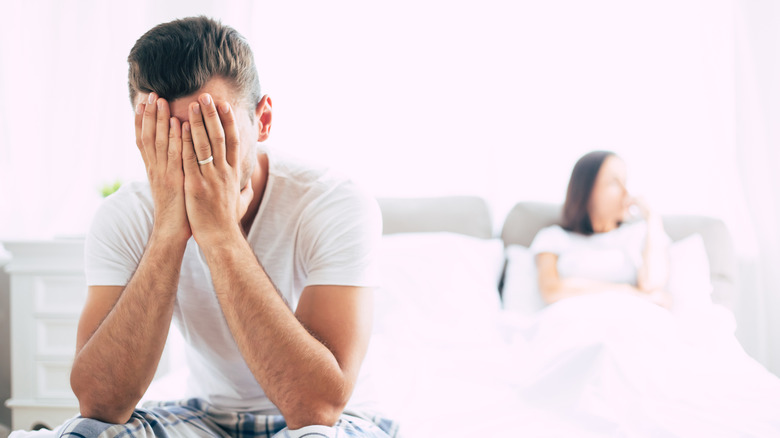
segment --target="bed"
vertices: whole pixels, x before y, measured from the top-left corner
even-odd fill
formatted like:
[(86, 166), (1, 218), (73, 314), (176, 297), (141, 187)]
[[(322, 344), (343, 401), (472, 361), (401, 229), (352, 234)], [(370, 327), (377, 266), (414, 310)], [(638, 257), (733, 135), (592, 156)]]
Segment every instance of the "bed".
[[(520, 202), (509, 213), (500, 232), (495, 232), (489, 206), (483, 198), (467, 196), (411, 199), (379, 198), (385, 229), (378, 266), (383, 286), (376, 291), (373, 335), (361, 376), (372, 384), (359, 386), (362, 391), (370, 391), (378, 402), (374, 409), (399, 421), (404, 438), (498, 436), (527, 437), (780, 437), (780, 380), (745, 354), (734, 336), (735, 324), (732, 311), (736, 295), (736, 259), (727, 229), (718, 219), (688, 216), (664, 217), (665, 228), (674, 242), (671, 250), (676, 306), (672, 313), (634, 298), (607, 293), (569, 299), (550, 306), (542, 304), (536, 289), (534, 261), (527, 247), (538, 230), (556, 221), (559, 205)], [(153, 383), (143, 400), (178, 398), (187, 375), (174, 330), (166, 350), (171, 372)]]
[(525, 202), (517, 204), (507, 216), (499, 237), (495, 239), (488, 204), (476, 196), (418, 199), (379, 199), (384, 221), (382, 272), (384, 285), (377, 293), (374, 337), (367, 363), (385, 384), (378, 389), (386, 412), (401, 421), (404, 437), (534, 436), (619, 437), (780, 437), (780, 380), (746, 355), (735, 338), (736, 259), (727, 227), (718, 219), (694, 216), (664, 216), (665, 231), (672, 237), (670, 284), (677, 306), (670, 312), (634, 298), (605, 293), (590, 297), (577, 297), (546, 307), (537, 296), (533, 259), (527, 248), (538, 230), (557, 221), (559, 205)]

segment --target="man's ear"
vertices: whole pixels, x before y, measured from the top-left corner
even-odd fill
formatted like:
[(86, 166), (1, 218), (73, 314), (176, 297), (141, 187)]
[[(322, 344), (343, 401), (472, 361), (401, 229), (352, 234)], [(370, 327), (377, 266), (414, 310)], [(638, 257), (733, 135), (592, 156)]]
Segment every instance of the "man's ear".
[(257, 121), (258, 133), (258, 142), (263, 142), (270, 136), (270, 132), (272, 119), (272, 103), (270, 98), (268, 95), (264, 95), (261, 100), (257, 105), (255, 111), (255, 120)]

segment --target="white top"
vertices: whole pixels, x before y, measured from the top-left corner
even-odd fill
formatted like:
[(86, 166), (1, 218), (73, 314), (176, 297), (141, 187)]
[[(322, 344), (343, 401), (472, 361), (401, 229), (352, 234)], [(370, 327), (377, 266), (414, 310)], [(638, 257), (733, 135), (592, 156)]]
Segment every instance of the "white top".
[[(534, 255), (542, 253), (552, 253), (558, 255), (557, 267), (560, 278), (582, 278), (613, 283), (625, 283), (636, 285), (638, 272), (643, 262), (643, 252), (646, 242), (647, 224), (644, 220), (628, 224), (623, 224), (614, 230), (604, 233), (597, 233), (589, 236), (567, 231), (556, 225), (539, 230), (530, 248)], [(659, 237), (667, 243), (671, 240), (664, 234)]]
[[(378, 285), (375, 257), (381, 238), (381, 214), (375, 199), (360, 190), (350, 181), (293, 161), (274, 150), (265, 150), (269, 158), (269, 173), (263, 199), (247, 239), (268, 275), (294, 312), (304, 287), (311, 285), (340, 285), (373, 287)], [(239, 411), (256, 411), (262, 413), (278, 413), (248, 368), (232, 336), (215, 295), (208, 266), (195, 240), (191, 237), (185, 251), (173, 317), (187, 344), (187, 359), (191, 374), (187, 396), (203, 398), (217, 407)], [(154, 200), (148, 183), (132, 183), (123, 186), (103, 203), (96, 215), (85, 242), (85, 270), (88, 285), (126, 285), (137, 268), (152, 230)], [(350, 407), (362, 406), (369, 400), (355, 400), (363, 381), (362, 371)]]

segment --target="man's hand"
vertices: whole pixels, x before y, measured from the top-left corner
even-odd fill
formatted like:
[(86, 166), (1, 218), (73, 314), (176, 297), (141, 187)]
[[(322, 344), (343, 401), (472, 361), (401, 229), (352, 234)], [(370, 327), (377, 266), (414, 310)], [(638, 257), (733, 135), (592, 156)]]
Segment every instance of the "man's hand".
[(171, 116), (168, 102), (160, 98), (154, 93), (150, 93), (147, 103), (139, 103), (136, 108), (135, 123), (136, 143), (142, 155), (150, 184), (155, 207), (154, 231), (161, 233), (161, 237), (186, 242), (191, 233), (185, 208), (184, 185), (184, 175), (182, 167), (182, 144), (181, 125), (179, 120)]
[[(241, 170), (240, 139), (234, 111), (228, 102), (220, 102), (219, 109), (208, 93), (199, 96), (199, 102), (192, 102), (189, 107), (189, 122), (183, 122), (183, 145), (182, 156), (184, 172), (184, 189), (187, 214), (196, 241), (203, 247), (224, 240), (227, 233), (236, 230), (240, 232), (239, 222), (247, 210), (253, 195), (251, 177), (247, 181), (246, 187), (240, 187)], [(212, 161), (204, 162), (212, 157)]]

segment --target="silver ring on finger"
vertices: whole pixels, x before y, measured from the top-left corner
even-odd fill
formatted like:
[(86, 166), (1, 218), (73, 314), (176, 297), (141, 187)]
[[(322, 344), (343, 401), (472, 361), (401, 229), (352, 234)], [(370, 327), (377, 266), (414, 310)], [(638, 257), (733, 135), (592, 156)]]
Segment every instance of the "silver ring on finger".
[(199, 160), (198, 163), (200, 165), (204, 165), (209, 163), (213, 161), (213, 155), (212, 155), (207, 158), (203, 160)]

